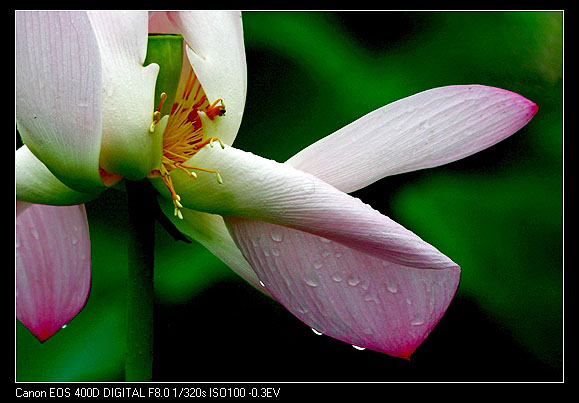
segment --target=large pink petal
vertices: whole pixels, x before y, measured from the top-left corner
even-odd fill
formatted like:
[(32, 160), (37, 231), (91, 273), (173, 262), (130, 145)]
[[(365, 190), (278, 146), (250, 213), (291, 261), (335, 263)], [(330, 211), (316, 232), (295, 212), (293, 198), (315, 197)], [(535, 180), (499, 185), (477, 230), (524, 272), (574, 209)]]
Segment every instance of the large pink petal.
[(42, 342), (49, 338), (76, 316), (84, 306), (89, 294), (91, 279), (91, 265), (89, 232), (84, 205), (61, 207), (38, 205), (31, 205), (19, 214), (17, 220), (16, 255), (16, 308), (17, 318)]
[(367, 348), (407, 359), (439, 321), (454, 295), (459, 282), (460, 270), (458, 266), (439, 270), (417, 269), (374, 257), (314, 235), (284, 227), (257, 221), (237, 218), (227, 218), (226, 222), (236, 242), (270, 293), (298, 318), (317, 331), (359, 347)]
[(18, 11), (16, 17), (16, 116), (19, 130), (24, 142), (29, 148), (61, 182), (78, 191), (89, 192), (102, 187), (99, 171), (99, 158), (101, 142), (101, 101), (102, 97), (101, 64), (99, 46), (86, 13), (82, 12), (40, 12)]
[(287, 161), (292, 166), (314, 175), (348, 193), (364, 187), (386, 176), (442, 165), (465, 157), (491, 146), (516, 132), (528, 123), (538, 110), (537, 105), (516, 93), (496, 88), (477, 85), (463, 86), (450, 86), (433, 89), (396, 101), (372, 112), (306, 148)]

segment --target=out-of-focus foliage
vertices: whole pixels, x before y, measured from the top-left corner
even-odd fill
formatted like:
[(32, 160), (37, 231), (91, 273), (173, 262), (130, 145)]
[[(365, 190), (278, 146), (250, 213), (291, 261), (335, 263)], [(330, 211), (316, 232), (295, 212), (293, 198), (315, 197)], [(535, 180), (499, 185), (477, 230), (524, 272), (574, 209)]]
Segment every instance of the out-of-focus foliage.
[[(235, 146), (282, 162), (308, 145), (382, 105), (424, 90), (452, 84), (484, 84), (514, 91), (538, 103), (540, 111), (527, 127), (507, 140), (472, 157), (438, 168), (386, 178), (354, 194), (406, 226), (459, 263), (463, 271), (459, 292), (445, 317), (408, 363), (372, 352), (360, 352), (326, 337), (318, 337), (273, 302), (237, 280), (230, 270), (201, 246), (174, 241), (160, 226), (157, 232), (156, 264), (157, 316), (154, 376), (160, 380), (511, 380), (559, 379), (562, 369), (562, 190), (562, 12), (453, 12), (421, 13), (381, 12), (312, 13), (252, 12), (243, 14), (248, 67), (247, 109)], [(123, 379), (124, 329), (124, 294), (126, 259), (126, 206), (124, 194), (111, 190), (102, 198), (87, 205), (93, 248), (93, 288), (86, 308), (62, 331), (41, 345), (17, 322), (17, 381), (114, 381)], [(259, 360), (264, 349), (270, 357), (269, 364), (247, 371), (247, 363)], [(319, 370), (330, 360), (340, 359), (340, 369)], [(301, 363), (303, 369), (296, 374), (295, 365)]]

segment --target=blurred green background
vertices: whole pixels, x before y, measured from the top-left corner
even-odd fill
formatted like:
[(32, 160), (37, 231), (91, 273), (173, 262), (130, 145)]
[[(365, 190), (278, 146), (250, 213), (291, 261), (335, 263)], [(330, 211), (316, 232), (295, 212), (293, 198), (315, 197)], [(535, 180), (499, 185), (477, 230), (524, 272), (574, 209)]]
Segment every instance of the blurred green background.
[[(237, 278), (232, 271), (200, 246), (174, 241), (159, 225), (157, 229), (156, 270), (156, 307), (154, 381), (554, 381), (563, 379), (563, 251), (562, 16), (561, 12), (249, 12), (243, 14), (248, 70), (247, 108), (235, 147), (283, 162), (299, 150), (373, 110), (398, 99), (441, 85), (482, 84), (512, 90), (537, 103), (541, 109), (529, 125), (500, 144), (466, 159), (442, 167), (386, 178), (353, 194), (420, 235), (462, 266), (462, 279), (457, 295), (440, 323), (408, 362), (370, 351), (360, 351), (326, 336), (318, 337), (283, 308)], [(126, 195), (112, 190), (87, 205), (93, 250), (93, 286), (86, 308), (62, 331), (42, 345), (17, 321), (16, 330), (16, 380), (21, 381), (123, 381), (125, 337)]]

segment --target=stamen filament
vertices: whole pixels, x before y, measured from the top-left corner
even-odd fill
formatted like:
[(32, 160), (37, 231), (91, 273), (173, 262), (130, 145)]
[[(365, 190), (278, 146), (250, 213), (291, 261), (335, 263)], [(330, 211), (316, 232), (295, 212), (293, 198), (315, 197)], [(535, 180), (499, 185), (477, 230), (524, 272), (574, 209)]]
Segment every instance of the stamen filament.
[[(213, 143), (217, 141), (224, 150), (225, 144), (218, 138), (205, 138), (206, 132), (203, 127), (200, 110), (211, 120), (212, 120), (225, 114), (225, 106), (222, 100), (218, 99), (210, 105), (204, 90), (191, 68), (185, 80), (180, 83), (179, 91), (181, 91), (180, 99), (173, 105), (163, 136), (163, 155), (160, 169), (150, 172), (150, 177), (160, 177), (170, 191), (174, 206), (174, 214), (182, 220), (183, 216), (180, 210), (183, 206), (180, 202), (181, 198), (176, 192), (169, 172), (177, 168), (183, 171), (192, 179), (198, 178), (194, 171), (205, 172), (215, 174), (218, 184), (223, 183), (221, 175), (215, 170), (185, 165), (199, 150), (208, 145), (214, 147)], [(155, 126), (160, 122), (163, 105), (167, 98), (166, 94), (162, 92), (160, 106), (153, 114), (153, 121), (150, 128), (151, 132), (155, 131)]]

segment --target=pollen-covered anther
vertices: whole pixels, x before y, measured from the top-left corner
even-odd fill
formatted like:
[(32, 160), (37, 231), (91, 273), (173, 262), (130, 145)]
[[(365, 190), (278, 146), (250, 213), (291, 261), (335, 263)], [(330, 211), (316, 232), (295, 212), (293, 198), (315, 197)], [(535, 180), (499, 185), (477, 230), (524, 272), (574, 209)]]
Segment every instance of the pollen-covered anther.
[(149, 132), (152, 133), (156, 130), (155, 129), (156, 125), (158, 125), (161, 119), (161, 111), (165, 102), (167, 98), (167, 95), (164, 91), (161, 95), (161, 101), (159, 107), (157, 111), (153, 112), (153, 117), (152, 122), (149, 128)]
[(210, 120), (215, 120), (213, 119), (217, 116), (221, 116), (225, 115), (226, 111), (226, 109), (222, 99), (218, 99), (210, 106), (205, 110), (205, 112), (207, 116)]

